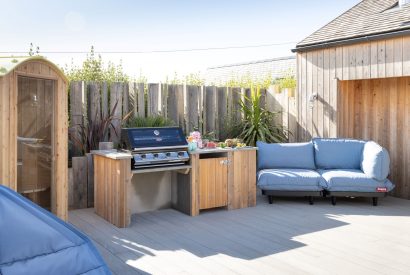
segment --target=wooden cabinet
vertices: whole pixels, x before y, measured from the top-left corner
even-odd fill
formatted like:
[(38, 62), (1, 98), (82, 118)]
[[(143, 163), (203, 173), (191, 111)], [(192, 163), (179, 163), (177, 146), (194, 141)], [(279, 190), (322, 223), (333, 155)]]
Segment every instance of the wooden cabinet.
[[(229, 210), (255, 206), (256, 202), (256, 148), (247, 148), (239, 150), (228, 149), (198, 150), (192, 153), (190, 157), (190, 165), (186, 167), (172, 167), (157, 169), (151, 171), (171, 171), (178, 172), (170, 183), (175, 189), (171, 196), (172, 207), (191, 216), (199, 215), (200, 210), (220, 207), (224, 207)], [(133, 200), (140, 199), (133, 194), (128, 187), (132, 184), (131, 180), (134, 174), (147, 173), (147, 171), (131, 171), (131, 154), (108, 151), (95, 151), (94, 162), (95, 201), (94, 206), (96, 213), (111, 223), (119, 227), (127, 227), (130, 223), (131, 215), (129, 203)]]
[(210, 158), (200, 159), (199, 162), (200, 169), (199, 170), (199, 207), (201, 210), (204, 209), (227, 206), (227, 202), (228, 168), (228, 157), (216, 157), (214, 158)]

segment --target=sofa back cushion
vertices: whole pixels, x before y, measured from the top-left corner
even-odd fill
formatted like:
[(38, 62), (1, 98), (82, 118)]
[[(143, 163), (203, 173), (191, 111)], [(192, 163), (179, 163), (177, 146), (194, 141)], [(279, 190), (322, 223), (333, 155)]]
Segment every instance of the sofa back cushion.
[(364, 173), (368, 176), (374, 179), (381, 181), (386, 179), (389, 173), (390, 165), (390, 159), (387, 150), (382, 147), (374, 141), (369, 141), (365, 143), (363, 151), (363, 156), (361, 164), (361, 168)]
[(315, 138), (313, 140), (315, 156), (315, 162), (316, 166), (320, 169), (361, 169), (362, 155), (365, 141), (350, 139), (322, 138)]
[(262, 142), (257, 142), (258, 152), (258, 170), (265, 169), (287, 168), (300, 169), (316, 169), (314, 160), (313, 145), (311, 142), (303, 143), (283, 143), (269, 144)]

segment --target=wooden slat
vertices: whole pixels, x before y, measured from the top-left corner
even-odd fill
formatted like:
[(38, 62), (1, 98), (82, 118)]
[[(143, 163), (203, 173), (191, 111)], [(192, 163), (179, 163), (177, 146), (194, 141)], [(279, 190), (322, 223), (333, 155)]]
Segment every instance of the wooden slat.
[(137, 91), (138, 111), (138, 115), (142, 117), (145, 117), (145, 84), (143, 83), (137, 83)]
[(408, 37), (403, 37), (403, 47), (402, 51), (403, 61), (403, 76), (410, 76), (410, 36), (406, 36)]
[(123, 104), (122, 106), (124, 83), (118, 82), (112, 82), (110, 88), (110, 107), (111, 113), (115, 107), (114, 115), (113, 113), (114, 118), (112, 121), (112, 126), (110, 126), (110, 141), (114, 142), (114, 144), (118, 144), (118, 143), (120, 139), (121, 127), (122, 114), (122, 110)]
[(199, 126), (199, 99), (200, 87), (195, 85), (187, 85), (186, 102), (187, 115), (186, 118), (186, 129), (187, 133), (192, 132), (194, 128), (198, 128)]
[(73, 207), (78, 208), (87, 208), (87, 157), (86, 156), (82, 157), (72, 157), (73, 179)]
[(329, 112), (329, 137), (337, 137), (337, 113), (338, 111), (337, 104), (339, 89), (338, 90), (339, 81), (336, 75), (337, 73), (336, 54), (336, 52), (333, 48), (330, 52), (329, 60), (329, 79), (330, 77), (329, 83), (330, 87), (329, 88), (329, 100), (330, 104), (326, 104)]
[(138, 117), (138, 91), (137, 86), (135, 82), (129, 82), (128, 84), (129, 90), (130, 110), (132, 110), (132, 117)]
[(100, 91), (99, 84), (95, 82), (89, 82), (91, 83), (87, 83), (88, 91), (88, 97), (87, 104), (88, 102), (87, 110), (88, 118), (90, 121), (98, 123), (101, 119), (101, 96)]
[(386, 41), (382, 40), (384, 41), (381, 41), (377, 42), (378, 46), (378, 56), (377, 60), (378, 66), (378, 77), (381, 78), (385, 77), (386, 75)]
[[(378, 78), (378, 44), (376, 41), (372, 41), (370, 45), (371, 45), (371, 65), (370, 73), (371, 71), (371, 78)], [(347, 78), (346, 80), (348, 80)]]
[(130, 110), (130, 106), (129, 83), (124, 83), (123, 86), (123, 91), (122, 114), (123, 117), (127, 115), (128, 114)]
[(159, 84), (153, 83), (149, 83), (148, 86), (148, 93), (147, 98), (148, 98), (147, 102), (148, 110), (148, 116), (158, 115), (160, 112), (160, 91)]
[(168, 85), (168, 99), (167, 97), (168, 118), (175, 122), (175, 123), (181, 127), (183, 127), (184, 121), (184, 101), (183, 86), (181, 85), (174, 84), (172, 85)]
[(205, 87), (204, 100), (204, 120), (205, 128), (204, 126), (205, 133), (209, 133), (212, 132), (216, 133), (216, 127), (217, 119), (216, 121), (217, 113), (217, 107), (216, 103), (217, 93), (217, 88), (214, 86), (207, 86)]
[[(71, 135), (75, 137), (76, 140), (81, 140), (80, 130), (82, 125), (84, 125), (84, 113), (86, 101), (85, 93), (83, 87), (83, 82), (79, 81), (74, 81), (70, 83), (70, 127)], [(81, 155), (81, 150), (74, 145), (73, 152), (74, 155)]]
[(162, 83), (161, 86), (161, 100), (160, 113), (162, 116), (167, 118), (168, 116), (168, 86), (170, 86), (166, 83)]
[(217, 90), (217, 108), (218, 108), (217, 112), (218, 116), (217, 118), (218, 122), (217, 127), (218, 125), (218, 131), (219, 139), (227, 133), (224, 133), (225, 129), (225, 125), (227, 117), (227, 88), (222, 87), (218, 87)]
[(394, 67), (395, 67), (394, 60), (394, 40), (387, 40), (385, 44), (385, 76), (387, 77), (391, 77), (395, 76)]
[(400, 38), (394, 39), (394, 46), (393, 53), (394, 57), (393, 64), (394, 68), (393, 75), (394, 76), (398, 77), (403, 75), (403, 39), (401, 36)]
[(306, 129), (307, 134), (306, 139), (309, 140), (312, 138), (313, 128), (313, 110), (312, 105), (309, 100), (313, 93), (313, 52), (309, 52), (308, 51), (307, 56), (306, 87), (306, 97), (307, 95), (306, 102), (307, 106), (306, 111)]
[[(108, 86), (107, 82), (102, 82), (104, 83), (100, 83), (101, 89), (101, 114), (103, 119), (107, 118), (109, 111), (109, 99), (108, 90)], [(107, 132), (104, 137), (104, 140), (108, 140), (108, 135), (109, 133)]]

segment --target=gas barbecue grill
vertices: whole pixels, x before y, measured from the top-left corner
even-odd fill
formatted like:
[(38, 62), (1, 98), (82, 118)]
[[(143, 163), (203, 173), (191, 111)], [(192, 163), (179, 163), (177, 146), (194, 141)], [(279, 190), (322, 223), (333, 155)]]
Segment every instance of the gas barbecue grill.
[(162, 167), (177, 166), (185, 165), (189, 163), (188, 145), (184, 135), (180, 127), (154, 127), (152, 128), (123, 128), (121, 132), (121, 146), (124, 151), (130, 152), (133, 157), (131, 161), (131, 169), (142, 169)]

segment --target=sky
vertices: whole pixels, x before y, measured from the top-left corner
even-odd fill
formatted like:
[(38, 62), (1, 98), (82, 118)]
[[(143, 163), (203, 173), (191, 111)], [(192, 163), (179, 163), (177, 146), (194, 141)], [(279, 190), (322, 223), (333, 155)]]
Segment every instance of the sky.
[[(203, 72), (210, 67), (292, 55), (291, 50), (301, 40), (359, 2), (359, 0), (288, 0), (284, 1), (272, 0), (156, 0), (134, 1), (117, 0), (113, 1), (101, 0), (53, 0), (0, 0), (0, 42), (0, 56), (27, 54), (31, 42), (40, 48), (40, 53), (53, 62), (61, 66), (72, 63), (80, 65), (92, 45), (102, 55), (103, 61), (122, 62), (125, 72), (133, 77), (145, 76), (150, 81), (164, 81), (166, 77), (182, 76), (191, 73)], [(177, 50), (208, 49), (211, 48), (230, 48), (230, 49), (183, 51), (173, 52)], [(229, 47), (253, 46), (267, 44), (271, 46), (240, 48), (233, 49)]]

